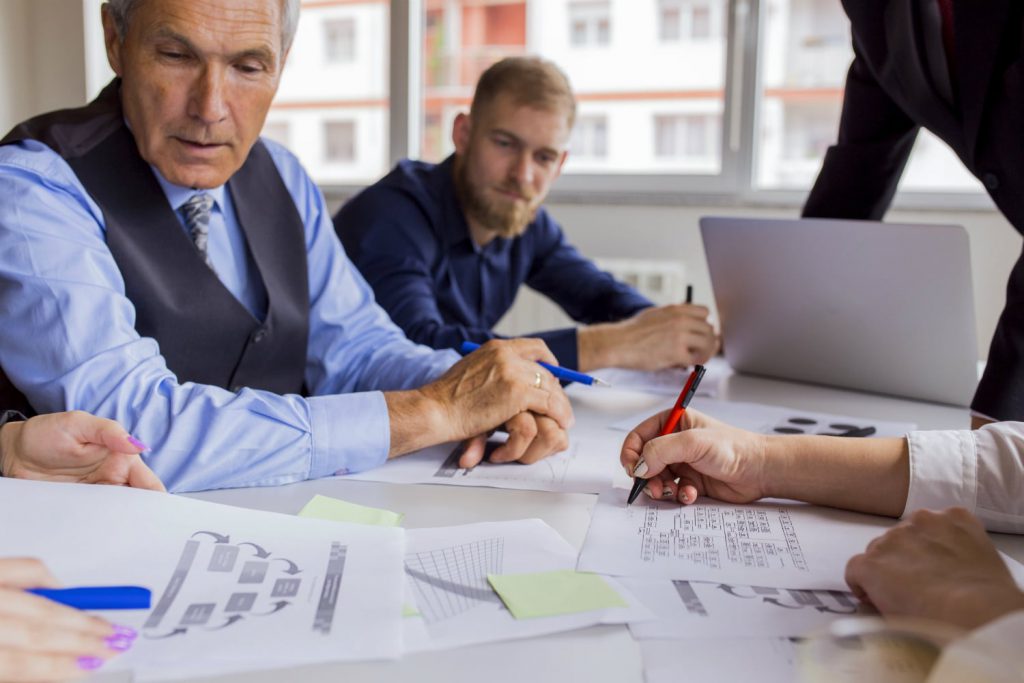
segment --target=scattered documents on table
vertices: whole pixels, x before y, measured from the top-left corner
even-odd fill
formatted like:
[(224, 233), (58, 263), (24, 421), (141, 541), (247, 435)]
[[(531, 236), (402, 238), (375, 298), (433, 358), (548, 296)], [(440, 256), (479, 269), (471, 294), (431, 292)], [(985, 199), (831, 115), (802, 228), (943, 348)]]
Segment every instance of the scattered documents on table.
[(617, 607), (628, 607), (627, 603), (609, 584), (607, 580), (599, 575), (571, 570), (499, 575), (489, 574), (487, 579), (505, 605), (516, 619), (523, 619), (554, 616)]
[(323, 520), (392, 527), (400, 525), (405, 515), (387, 510), (360, 505), (334, 498), (317, 494), (303, 507), (297, 516)]
[(105, 668), (134, 669), (136, 680), (154, 680), (327, 661), (390, 658), (401, 655), (404, 530), (329, 522), (208, 503), (171, 495), (122, 487), (50, 483), (0, 478), (0, 516), (19, 521), (4, 528), (3, 554), (41, 558), (62, 582), (69, 585), (138, 584), (153, 590), (153, 609), (110, 614), (115, 621), (136, 628), (141, 634), (132, 650), (110, 662)]
[(444, 528), (412, 529), (407, 532), (406, 572), (412, 587), (411, 593), (421, 616), (404, 619), (405, 647), (412, 651), (448, 648), (486, 642), (541, 635), (605, 623), (622, 623), (652, 618), (652, 614), (614, 579), (607, 579), (608, 584), (627, 606), (601, 608), (581, 613), (519, 620), (513, 617), (489, 582), (487, 576), (542, 572), (573, 569), (576, 561), (576, 551), (543, 521), (534, 519), (508, 522), (483, 523)]
[(449, 444), (428, 449), (391, 460), (380, 467), (353, 475), (345, 475), (349, 479), (394, 483), (421, 483), (578, 493), (597, 493), (609, 487), (617, 469), (622, 469), (618, 462), (618, 448), (613, 439), (596, 443), (588, 439), (574, 438), (567, 450), (532, 464), (483, 462), (471, 469), (460, 468), (461, 445)]
[[(726, 401), (708, 398), (695, 398), (691, 404), (692, 408), (733, 426), (764, 434), (814, 434), (850, 437), (898, 437), (916, 429), (916, 423), (894, 422), (799, 410), (791, 408), (755, 403)], [(611, 428), (627, 432), (654, 413), (649, 412), (636, 414), (613, 423)]]
[(629, 625), (634, 637), (638, 639), (677, 639), (739, 637), (782, 637), (801, 636), (836, 619), (855, 615), (876, 613), (846, 591), (803, 590), (734, 585), (724, 583), (621, 578), (621, 583), (657, 615), (656, 619)]
[[(649, 371), (620, 368), (607, 368), (599, 370), (595, 370), (592, 374), (611, 384), (613, 389), (621, 389), (677, 397), (690, 374), (690, 368), (672, 368), (654, 371)], [(724, 358), (717, 357), (709, 360), (705, 365), (707, 371), (697, 392), (696, 396), (714, 397), (718, 395), (722, 379), (733, 372)]]
[(704, 499), (687, 507), (674, 502), (653, 501), (645, 496), (628, 508), (625, 504), (627, 491), (617, 489), (600, 494), (578, 564), (578, 570), (619, 576), (714, 581), (722, 583), (804, 589), (845, 590), (844, 572), (847, 559), (863, 551), (868, 542), (895, 524), (895, 520), (803, 504), (762, 502), (741, 506)]

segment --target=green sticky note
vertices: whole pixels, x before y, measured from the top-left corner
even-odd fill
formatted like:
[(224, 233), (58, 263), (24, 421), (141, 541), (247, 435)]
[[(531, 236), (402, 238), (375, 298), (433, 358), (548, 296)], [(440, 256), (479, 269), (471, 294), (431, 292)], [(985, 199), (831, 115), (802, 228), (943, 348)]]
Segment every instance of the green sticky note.
[(416, 607), (413, 606), (408, 603), (403, 603), (402, 614), (403, 617), (416, 617), (421, 616), (421, 614)]
[(537, 573), (500, 575), (488, 575), (487, 579), (516, 619), (555, 616), (615, 607), (628, 607), (627, 603), (600, 575), (569, 570), (561, 570)]
[(303, 517), (333, 521), (338, 521), (380, 526), (398, 526), (405, 515), (399, 513), (360, 505), (317, 494), (299, 511), (298, 516)]

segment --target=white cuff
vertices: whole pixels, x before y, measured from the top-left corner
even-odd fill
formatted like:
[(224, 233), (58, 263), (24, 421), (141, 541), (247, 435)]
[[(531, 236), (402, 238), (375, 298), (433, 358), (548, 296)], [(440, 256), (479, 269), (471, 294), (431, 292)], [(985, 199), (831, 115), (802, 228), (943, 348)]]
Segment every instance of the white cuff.
[(944, 509), (955, 506), (964, 507), (973, 513), (977, 505), (977, 464), (976, 445), (973, 434), (966, 430), (912, 432), (907, 437), (909, 449), (910, 481), (907, 503), (903, 513), (904, 517), (919, 509)]
[(1024, 611), (1016, 611), (972, 632), (968, 636), (949, 645), (944, 651), (928, 679), (928, 683), (1012, 683), (1024, 680), (1024, 652), (1020, 646), (1024, 636)]

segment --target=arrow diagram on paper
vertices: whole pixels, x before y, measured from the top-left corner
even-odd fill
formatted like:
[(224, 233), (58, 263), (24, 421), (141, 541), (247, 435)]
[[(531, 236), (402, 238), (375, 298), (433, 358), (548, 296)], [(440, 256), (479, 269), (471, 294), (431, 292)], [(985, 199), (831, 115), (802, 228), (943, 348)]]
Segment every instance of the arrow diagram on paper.
[(243, 542), (236, 544), (240, 547), (244, 545), (248, 545), (253, 547), (255, 551), (255, 556), (259, 557), (264, 559), (270, 557), (271, 553), (255, 543), (249, 542)]
[(183, 635), (187, 633), (187, 628), (177, 628), (169, 633), (161, 635), (152, 635), (148, 633), (145, 634), (145, 637), (149, 639), (164, 639), (179, 635)]
[(204, 534), (208, 535), (216, 539), (216, 543), (221, 544), (225, 544), (230, 542), (230, 535), (222, 535), (215, 532), (207, 531), (198, 531), (191, 535), (193, 538), (199, 535)]
[(211, 628), (207, 628), (207, 630), (220, 630), (225, 628), (235, 623), (236, 623), (244, 618), (242, 615), (231, 615), (224, 624)]
[(259, 616), (264, 616), (272, 614), (278, 612), (290, 604), (288, 601), (279, 601), (274, 604), (274, 608), (270, 612), (262, 613), (253, 613)]
[(286, 562), (289, 566), (289, 569), (284, 570), (286, 574), (294, 575), (303, 571), (293, 562), (285, 558), (273, 558), (273, 560), (282, 561)]

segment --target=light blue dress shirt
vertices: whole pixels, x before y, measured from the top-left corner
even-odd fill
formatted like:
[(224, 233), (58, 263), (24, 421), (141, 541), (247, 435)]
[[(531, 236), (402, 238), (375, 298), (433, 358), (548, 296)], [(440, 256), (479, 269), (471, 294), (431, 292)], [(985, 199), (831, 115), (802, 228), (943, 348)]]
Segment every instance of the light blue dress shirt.
[[(123, 279), (106, 244), (104, 216), (64, 160), (51, 149), (34, 141), (0, 147), (0, 361), (6, 374), (41, 412), (80, 409), (117, 420), (153, 449), (143, 457), (172, 491), (281, 484), (370, 468), (385, 462), (390, 444), (389, 420), (383, 391), (414, 388), (435, 379), (459, 358), (452, 352), (437, 352), (409, 341), (374, 301), (372, 292), (341, 249), (322, 195), (291, 153), (271, 141), (264, 141), (305, 225), (310, 301), (310, 323), (305, 380), (312, 398), (247, 389), (234, 393), (218, 387), (180, 382), (167, 367), (155, 340), (136, 333), (134, 305), (126, 298)], [(246, 248), (230, 194), (222, 187), (209, 191), (215, 198), (208, 247), (213, 266), (226, 287), (258, 318), (265, 317), (267, 295)], [(177, 208), (197, 191), (169, 184), (156, 173), (171, 207)]]

